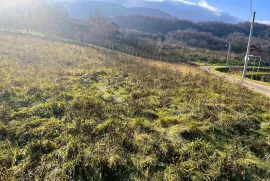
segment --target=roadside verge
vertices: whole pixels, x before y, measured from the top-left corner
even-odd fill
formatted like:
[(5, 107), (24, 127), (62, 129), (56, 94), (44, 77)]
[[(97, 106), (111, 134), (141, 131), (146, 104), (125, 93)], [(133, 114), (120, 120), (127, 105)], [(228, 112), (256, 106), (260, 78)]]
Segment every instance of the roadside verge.
[(201, 66), (200, 68), (203, 70), (208, 72), (212, 74), (226, 79), (237, 84), (242, 85), (251, 89), (257, 92), (264, 94), (268, 96), (270, 96), (270, 86), (264, 84), (253, 82), (253, 81), (241, 78), (236, 78), (238, 77), (231, 76), (216, 72), (217, 71), (211, 71), (211, 68), (217, 68), (214, 66)]

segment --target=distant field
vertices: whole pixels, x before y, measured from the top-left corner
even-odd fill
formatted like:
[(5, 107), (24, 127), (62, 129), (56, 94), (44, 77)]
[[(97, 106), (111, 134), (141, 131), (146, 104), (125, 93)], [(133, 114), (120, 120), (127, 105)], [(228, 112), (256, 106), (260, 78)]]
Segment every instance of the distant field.
[(270, 99), (240, 86), (232, 84), (220, 78), (214, 77), (194, 66), (164, 63), (117, 53), (102, 49), (85, 47), (49, 41), (45, 41), (41, 39), (8, 35), (1, 33), (0, 39), (0, 180), (159, 180), (270, 180)]

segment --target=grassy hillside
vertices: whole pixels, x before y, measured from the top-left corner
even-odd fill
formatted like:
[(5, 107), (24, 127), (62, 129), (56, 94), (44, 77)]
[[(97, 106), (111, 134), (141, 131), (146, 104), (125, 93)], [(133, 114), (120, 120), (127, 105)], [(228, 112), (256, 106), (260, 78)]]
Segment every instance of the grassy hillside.
[(270, 109), (270, 98), (255, 93), (243, 87), (229, 83), (189, 65), (161, 63), (95, 48), (82, 47), (38, 39), (0, 34), (0, 175), (0, 180), (253, 180), (270, 179)]

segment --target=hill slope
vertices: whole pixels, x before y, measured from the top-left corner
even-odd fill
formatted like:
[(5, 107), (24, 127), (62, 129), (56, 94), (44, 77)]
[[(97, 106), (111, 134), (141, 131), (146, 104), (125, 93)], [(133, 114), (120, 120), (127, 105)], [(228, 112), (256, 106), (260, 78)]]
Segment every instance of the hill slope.
[(101, 11), (104, 15), (110, 17), (121, 16), (140, 15), (144, 15), (156, 17), (169, 18), (174, 18), (174, 17), (160, 10), (151, 8), (144, 7), (128, 8), (120, 5), (116, 3), (111, 3), (99, 1), (80, 1), (76, 2), (61, 2), (62, 6), (67, 9), (71, 17), (76, 18), (87, 18), (90, 16), (94, 16), (97, 10)]
[[(71, 1), (74, 3), (64, 3), (67, 5), (68, 9), (72, 16), (76, 16), (80, 15), (80, 18), (86, 18), (95, 11), (96, 7), (101, 8), (105, 15), (111, 16), (115, 16), (120, 14), (123, 15), (128, 15), (141, 14), (150, 16), (171, 18), (172, 17), (176, 17), (181, 19), (185, 19), (195, 21), (220, 21), (232, 23), (236, 23), (240, 21), (240, 19), (220, 10), (214, 8), (210, 9), (204, 7), (198, 3), (190, 4), (185, 3), (182, 1), (144, 1), (136, 0), (138, 1), (122, 0), (106, 0), (109, 2), (99, 1), (86, 0), (82, 1)], [(81, 10), (77, 9), (81, 6)], [(130, 8), (124, 8), (123, 6), (128, 7)], [(114, 11), (118, 9), (120, 11)]]
[(270, 179), (269, 170), (270, 147), (269, 143), (270, 127), (270, 100), (266, 97), (203, 72), (196, 67), (158, 62), (117, 53), (102, 49), (83, 47), (33, 38), (0, 34), (1, 45), (0, 54), (0, 161), (0, 180), (145, 180), (255, 180)]
[(195, 21), (221, 21), (231, 23), (236, 23), (240, 21), (240, 19), (218, 9), (212, 10), (209, 9), (196, 4), (191, 5), (187, 3), (183, 3), (183, 1), (144, 1), (143, 6), (145, 7), (149, 7), (162, 10), (162, 11), (170, 13), (172, 15), (181, 19), (185, 19)]

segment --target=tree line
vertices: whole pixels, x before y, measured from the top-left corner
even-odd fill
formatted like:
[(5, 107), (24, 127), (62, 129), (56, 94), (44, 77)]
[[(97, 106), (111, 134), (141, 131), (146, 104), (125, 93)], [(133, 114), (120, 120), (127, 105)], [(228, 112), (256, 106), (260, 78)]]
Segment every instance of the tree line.
[[(114, 19), (116, 23), (120, 25), (121, 28), (125, 29), (136, 30), (139, 32), (144, 32), (143, 36), (142, 33), (137, 33), (138, 38), (146, 35), (150, 39), (154, 39), (153, 37), (158, 34), (162, 37), (165, 42), (174, 46), (180, 46), (178, 47), (189, 46), (209, 49), (212, 50), (218, 50), (225, 51), (229, 42), (231, 42), (232, 47), (232, 51), (236, 53), (244, 53), (246, 50), (248, 39), (250, 24), (248, 22), (236, 24), (231, 24), (220, 22), (194, 22), (186, 20), (172, 19), (158, 18), (139, 15), (137, 16), (127, 16), (117, 17)], [(270, 60), (270, 26), (265, 25), (256, 23), (254, 29), (252, 44), (253, 44), (261, 48), (263, 52), (263, 55), (266, 60)]]
[[(133, 16), (125, 16), (115, 17), (114, 20), (119, 26), (125, 29), (135, 29), (143, 32), (152, 33), (161, 33), (165, 35), (172, 31), (192, 29), (196, 30), (199, 32), (208, 32), (220, 38), (226, 37), (230, 34), (236, 32), (246, 34), (244, 35), (249, 35), (250, 23), (246, 22), (236, 24), (232, 24), (221, 22), (195, 22), (187, 20), (177, 19), (170, 19), (153, 17), (140, 15)], [(255, 23), (254, 32), (254, 36), (260, 38), (270, 40), (270, 26), (262, 24)]]

